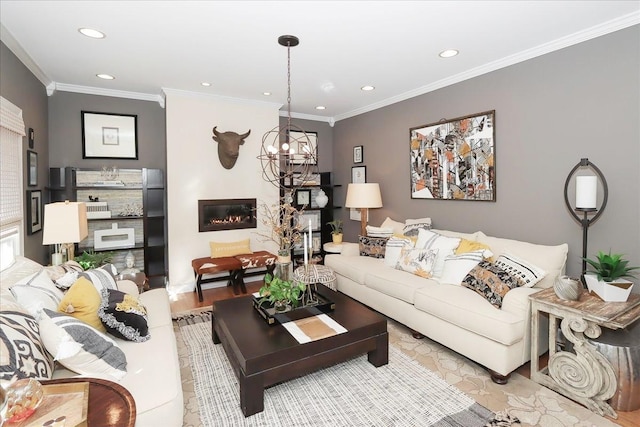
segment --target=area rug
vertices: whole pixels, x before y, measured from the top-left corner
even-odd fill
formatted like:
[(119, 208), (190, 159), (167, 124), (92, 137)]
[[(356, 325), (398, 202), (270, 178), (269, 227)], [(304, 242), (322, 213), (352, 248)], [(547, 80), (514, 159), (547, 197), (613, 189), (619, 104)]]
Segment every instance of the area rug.
[[(443, 346), (428, 339), (414, 339), (407, 328), (389, 318), (388, 325), (390, 348), (397, 350), (468, 396), (484, 407), (498, 414), (493, 425), (536, 426), (616, 427), (614, 423), (593, 413), (580, 405), (518, 374), (513, 374), (507, 385), (501, 386), (493, 383), (484, 368)], [(194, 325), (204, 321), (206, 338), (201, 337), (203, 344), (211, 345), (210, 313), (193, 312), (186, 316), (176, 316), (175, 328), (178, 346), (185, 403), (184, 427), (194, 427), (207, 426), (200, 418), (201, 405), (196, 394), (196, 381), (191, 369), (190, 350), (184, 340), (186, 328), (178, 325)], [(406, 425), (401, 423), (387, 424), (378, 421), (370, 424), (374, 426), (397, 425)], [(251, 424), (241, 424), (252, 420), (256, 416), (241, 421), (240, 425), (268, 425), (259, 423)], [(203, 414), (210, 414), (214, 409), (204, 406)], [(352, 401), (357, 402), (357, 396), (351, 396)], [(223, 425), (219, 419), (213, 425)], [(341, 426), (337, 422), (332, 426)], [(418, 389), (425, 387), (421, 384)], [(315, 423), (310, 425), (323, 425)]]
[(264, 411), (246, 418), (240, 410), (238, 382), (222, 346), (213, 344), (211, 338), (211, 325), (208, 321), (200, 322), (194, 321), (194, 316), (178, 321), (183, 340), (188, 350), (202, 424), (207, 427), (220, 426), (375, 426), (440, 426), (463, 427), (484, 426), (495, 417), (493, 413), (404, 354), (393, 346), (389, 347), (389, 364), (377, 368), (370, 364), (365, 355), (268, 388), (264, 394)]

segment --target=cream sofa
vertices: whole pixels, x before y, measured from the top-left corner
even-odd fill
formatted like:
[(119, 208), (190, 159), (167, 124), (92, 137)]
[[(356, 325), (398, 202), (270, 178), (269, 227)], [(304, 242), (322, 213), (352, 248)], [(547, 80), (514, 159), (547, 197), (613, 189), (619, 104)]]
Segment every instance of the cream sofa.
[[(479, 294), (458, 284), (441, 283), (433, 278), (428, 279), (385, 265), (384, 260), (359, 255), (358, 243), (343, 243), (341, 254), (333, 254), (325, 256), (325, 264), (335, 271), (338, 290), (439, 343), (444, 345), (489, 369), (492, 379), (498, 383), (506, 383), (510, 373), (530, 359), (530, 310), (529, 295), (552, 285), (555, 278), (564, 271), (569, 245), (547, 246), (488, 236), (481, 232), (468, 234), (442, 230), (431, 230), (442, 235), (461, 238), (486, 244), (496, 257), (506, 252), (513, 254), (545, 270), (546, 276), (532, 288), (522, 287), (509, 291), (504, 298), (501, 310), (495, 307)], [(548, 337), (542, 336), (540, 340), (541, 353), (548, 349)]]
[[(130, 392), (135, 400), (137, 413), (136, 426), (140, 427), (171, 426), (181, 426), (183, 422), (183, 398), (177, 347), (172, 322), (169, 299), (165, 289), (154, 289), (138, 295), (138, 288), (132, 281), (117, 281), (118, 290), (138, 296), (140, 301), (147, 309), (149, 330), (151, 337), (148, 341), (138, 343), (112, 337), (126, 356), (127, 364), (127, 374), (118, 382)], [(0, 296), (3, 309), (17, 303), (8, 289), (21, 279), (42, 270), (42, 266), (26, 258), (18, 257), (15, 263), (0, 274), (1, 291)], [(54, 379), (81, 376), (57, 364), (53, 374)], [(94, 377), (100, 377), (114, 381), (114, 379), (106, 376), (90, 375)]]

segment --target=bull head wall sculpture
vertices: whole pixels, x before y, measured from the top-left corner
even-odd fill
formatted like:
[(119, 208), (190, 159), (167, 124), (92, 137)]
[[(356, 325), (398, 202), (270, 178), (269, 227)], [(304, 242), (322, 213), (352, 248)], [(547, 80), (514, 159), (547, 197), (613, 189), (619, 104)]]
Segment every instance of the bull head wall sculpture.
[(216, 131), (217, 125), (213, 129), (214, 136), (211, 138), (218, 143), (218, 154), (220, 162), (225, 169), (233, 169), (239, 155), (239, 147), (245, 143), (244, 139), (249, 136), (251, 130), (241, 135), (231, 131), (221, 132)]

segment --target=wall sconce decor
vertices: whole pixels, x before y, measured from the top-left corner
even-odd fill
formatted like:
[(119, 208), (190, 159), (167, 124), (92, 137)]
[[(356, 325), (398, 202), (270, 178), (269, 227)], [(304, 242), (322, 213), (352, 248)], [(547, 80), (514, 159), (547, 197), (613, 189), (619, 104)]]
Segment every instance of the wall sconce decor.
[[(564, 197), (566, 205), (573, 217), (582, 225), (583, 231), (582, 270), (581, 275), (584, 276), (586, 268), (588, 227), (592, 224), (601, 216), (605, 209), (608, 198), (608, 188), (606, 180), (600, 169), (586, 158), (582, 158), (578, 164), (573, 167), (568, 176), (565, 182), (564, 191)], [(576, 184), (575, 201), (575, 208), (571, 205), (568, 195), (568, 189), (571, 179), (580, 168), (590, 168), (596, 175), (577, 175), (575, 180)], [(598, 180), (601, 182), (604, 192), (600, 208), (597, 207), (597, 194)], [(583, 283), (584, 285), (584, 278), (582, 278)]]

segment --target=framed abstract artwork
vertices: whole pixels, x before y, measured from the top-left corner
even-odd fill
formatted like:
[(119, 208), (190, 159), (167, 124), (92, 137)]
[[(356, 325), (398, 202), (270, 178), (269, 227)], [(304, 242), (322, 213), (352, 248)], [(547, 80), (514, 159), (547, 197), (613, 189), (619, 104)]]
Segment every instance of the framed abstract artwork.
[(491, 201), (496, 201), (495, 148), (495, 110), (410, 128), (410, 171), (411, 199), (417, 199)]
[(27, 190), (27, 207), (26, 211), (27, 215), (27, 234), (31, 235), (42, 230), (42, 192), (39, 190)]
[(114, 159), (138, 159), (137, 122), (137, 115), (130, 115), (82, 111), (82, 138), (83, 158)]

